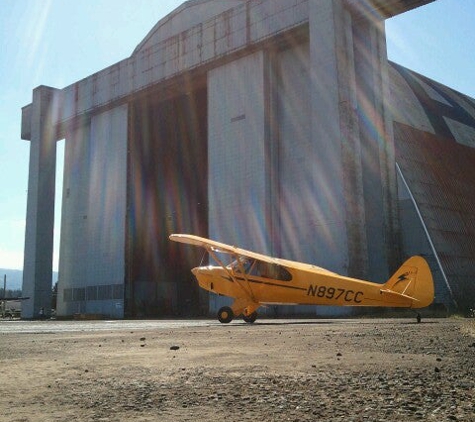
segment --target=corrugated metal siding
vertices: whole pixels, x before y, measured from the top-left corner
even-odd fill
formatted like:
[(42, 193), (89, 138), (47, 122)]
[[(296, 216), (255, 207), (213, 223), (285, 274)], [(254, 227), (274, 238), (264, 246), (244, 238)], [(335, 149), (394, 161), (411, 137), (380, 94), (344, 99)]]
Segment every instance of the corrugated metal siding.
[(475, 307), (475, 245), (474, 241), (475, 227), (475, 149), (461, 145), (453, 141), (395, 122), (394, 129), (397, 161), (414, 196), (440, 259), (443, 268), (446, 274), (456, 302), (462, 310)]

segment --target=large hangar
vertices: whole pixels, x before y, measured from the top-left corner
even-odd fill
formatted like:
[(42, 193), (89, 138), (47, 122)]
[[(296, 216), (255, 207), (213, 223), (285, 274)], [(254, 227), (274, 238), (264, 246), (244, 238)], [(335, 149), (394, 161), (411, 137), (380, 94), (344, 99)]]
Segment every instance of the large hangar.
[[(189, 270), (202, 260), (200, 252), (168, 242), (170, 232), (193, 233), (269, 254), (321, 265), (336, 272), (383, 282), (407, 255), (422, 254), (428, 258), (436, 278), (436, 303), (450, 309), (466, 309), (474, 303), (475, 252), (471, 240), (475, 230), (474, 184), (475, 110), (474, 100), (387, 60), (383, 20), (427, 3), (431, 0), (231, 0), (191, 0), (157, 23), (129, 58), (60, 90), (42, 85), (33, 91), (33, 102), (22, 109), (22, 138), (31, 141), (23, 293), (30, 298), (22, 309), (24, 318), (33, 318), (50, 303), (56, 140), (65, 139), (65, 155), (57, 314), (63, 316), (84, 313), (121, 317), (205, 315), (221, 306), (224, 298), (210, 297), (199, 290)], [(334, 314), (342, 309), (285, 308), (280, 311)]]

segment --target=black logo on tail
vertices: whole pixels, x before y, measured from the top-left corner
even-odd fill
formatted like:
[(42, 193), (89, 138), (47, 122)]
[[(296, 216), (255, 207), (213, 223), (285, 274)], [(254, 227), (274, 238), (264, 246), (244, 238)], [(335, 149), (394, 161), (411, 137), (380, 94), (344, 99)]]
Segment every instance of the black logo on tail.
[(399, 283), (400, 282), (407, 280), (408, 280), (408, 276), (410, 273), (411, 272), (407, 272), (405, 273), (400, 275), (397, 280), (395, 284), (395, 285)]

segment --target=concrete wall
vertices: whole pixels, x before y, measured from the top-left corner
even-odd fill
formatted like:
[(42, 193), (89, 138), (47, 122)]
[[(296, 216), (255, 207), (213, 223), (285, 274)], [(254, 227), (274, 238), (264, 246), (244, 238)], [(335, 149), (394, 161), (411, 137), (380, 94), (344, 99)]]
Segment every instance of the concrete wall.
[[(275, 35), (304, 24), (308, 19), (308, 0), (273, 0), (241, 3), (237, 6), (165, 40), (138, 50), (132, 56), (62, 89), (63, 103), (61, 113), (61, 120), (66, 121), (91, 110), (119, 101), (126, 101), (128, 96), (170, 79), (182, 73), (210, 63), (234, 52), (243, 51), (251, 45), (258, 43)], [(29, 132), (26, 127), (23, 135), (27, 137)], [(25, 108), (25, 119), (29, 111)]]
[(263, 53), (256, 53), (216, 69), (210, 72), (208, 85), (209, 101), (209, 208), (210, 236), (224, 242), (237, 243), (243, 247), (261, 249), (265, 248), (264, 213), (266, 198), (265, 149), (264, 142), (264, 88)]
[(314, 246), (316, 236), (326, 236), (318, 229), (319, 205), (316, 201), (316, 191), (319, 187), (314, 177), (318, 171), (315, 166), (318, 161), (319, 150), (313, 141), (311, 125), (312, 109), (310, 83), (310, 55), (309, 44), (305, 43), (285, 50), (279, 53), (277, 57), (277, 119), (279, 128), (278, 145), (278, 165), (279, 199), (278, 226), (281, 248), (278, 254), (283, 257), (311, 263), (317, 263), (320, 257)]
[(262, 52), (258, 52), (213, 70), (208, 75), (208, 101), (209, 201), (209, 236), (213, 239), (262, 252), (266, 252), (266, 198), (268, 193), (265, 166), (265, 123), (264, 56)]
[(94, 313), (103, 314), (113, 317), (123, 317), (123, 300), (125, 233), (127, 155), (127, 106), (122, 106), (92, 117), (90, 123), (78, 129), (66, 139), (65, 158), (65, 171), (63, 185), (63, 207), (58, 296), (58, 315), (63, 316), (78, 313)]
[[(316, 156), (320, 152), (313, 146), (311, 124), (312, 112), (310, 84), (310, 55), (309, 42), (287, 48), (277, 53), (275, 64), (275, 76), (276, 120), (278, 124), (278, 133), (274, 140), (274, 145), (277, 180), (277, 194), (274, 199), (276, 230), (274, 237), (279, 240), (274, 253), (281, 257), (309, 263), (317, 263), (321, 257), (315, 249), (315, 237), (323, 234), (314, 226), (320, 208), (315, 201), (315, 189), (314, 180)], [(294, 313), (303, 314), (316, 314), (316, 307), (302, 306), (276, 307), (266, 310), (269, 315), (282, 315)]]

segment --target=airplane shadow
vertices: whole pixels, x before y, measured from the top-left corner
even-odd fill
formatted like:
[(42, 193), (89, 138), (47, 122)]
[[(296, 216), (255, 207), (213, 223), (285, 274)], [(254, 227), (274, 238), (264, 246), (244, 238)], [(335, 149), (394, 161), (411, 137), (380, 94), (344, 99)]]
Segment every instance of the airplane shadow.
[(233, 321), (232, 325), (247, 326), (281, 326), (304, 325), (335, 325), (358, 324), (389, 324), (401, 326), (408, 325), (429, 325), (440, 324), (440, 321), (434, 320), (423, 320), (420, 322), (409, 320), (409, 318), (399, 320), (397, 319), (388, 319), (378, 318), (376, 319), (355, 319), (313, 320), (264, 320), (258, 320), (252, 324), (247, 323), (243, 321)]

